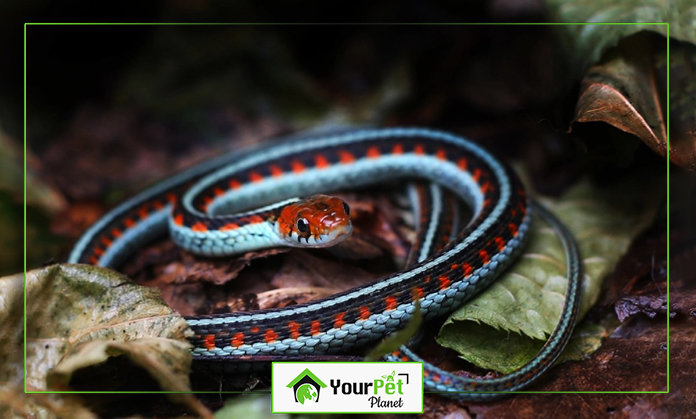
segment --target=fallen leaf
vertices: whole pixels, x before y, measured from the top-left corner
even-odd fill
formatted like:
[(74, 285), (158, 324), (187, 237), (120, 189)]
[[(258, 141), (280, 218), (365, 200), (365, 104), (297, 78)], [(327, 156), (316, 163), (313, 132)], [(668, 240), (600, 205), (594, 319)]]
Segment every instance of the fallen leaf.
[(341, 289), (334, 288), (312, 287), (288, 287), (286, 288), (276, 289), (257, 294), (258, 309), (264, 309), (284, 307), (289, 305), (300, 304), (313, 300), (321, 298), (325, 298), (341, 291)]
[[(56, 265), (28, 272), (26, 276), (27, 289), (26, 328), (27, 355), (26, 366), (27, 386), (37, 391), (56, 390), (70, 390), (70, 378), (78, 371), (90, 366), (99, 366), (110, 358), (125, 355), (157, 380), (161, 389), (172, 391), (189, 391), (188, 375), (191, 359), (186, 337), (190, 332), (185, 321), (165, 304), (155, 289), (135, 285), (127, 278), (108, 269), (83, 265)], [(179, 394), (170, 396), (204, 417), (211, 417), (210, 412), (190, 394)], [(123, 385), (127, 389), (138, 384)]]
[(664, 158), (667, 154), (667, 138), (664, 105), (659, 83), (656, 76), (651, 49), (643, 47), (651, 43), (643, 37), (636, 35), (621, 42), (608, 59), (590, 68), (585, 74), (581, 87), (581, 92), (576, 105), (574, 122), (584, 123), (589, 122), (604, 122), (620, 130), (636, 136)]
[(0, 330), (0, 354), (4, 354), (0, 358), (0, 386), (9, 389), (23, 384), (24, 377), (23, 354), (24, 324), (24, 316), (23, 295), (24, 279), (21, 274), (0, 278), (0, 316), (3, 326)]
[(343, 290), (358, 286), (378, 278), (379, 276), (343, 262), (320, 258), (307, 251), (295, 251), (287, 254), (282, 266), (273, 279), (272, 283), (276, 288), (295, 287), (316, 287), (333, 288)]
[[(563, 250), (553, 230), (534, 218), (532, 224), (530, 241), (520, 260), (484, 292), (452, 314), (443, 326), (438, 339), (441, 344), (455, 350), (465, 359), (483, 368), (506, 372), (511, 372), (528, 362), (536, 353), (555, 326), (562, 308), (567, 281)], [(602, 282), (612, 270), (633, 239), (653, 219), (660, 200), (645, 195), (645, 184), (634, 181), (604, 189), (592, 186), (586, 182), (579, 184), (555, 202), (545, 200), (545, 204), (563, 220), (574, 235), (580, 247), (584, 269), (580, 318), (595, 304), (602, 290)], [(574, 339), (590, 339), (584, 343), (577, 343), (571, 347), (582, 347), (585, 355), (597, 348), (605, 331), (601, 328), (578, 328)], [(661, 186), (659, 182), (650, 192), (659, 197)], [(576, 359), (583, 354), (573, 354), (571, 358)], [(535, 343), (526, 336), (538, 339)]]

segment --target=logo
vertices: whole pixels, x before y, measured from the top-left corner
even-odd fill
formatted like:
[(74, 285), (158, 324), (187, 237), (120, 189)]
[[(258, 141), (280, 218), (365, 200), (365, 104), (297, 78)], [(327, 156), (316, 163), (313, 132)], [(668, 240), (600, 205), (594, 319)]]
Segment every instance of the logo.
[(304, 405), (313, 402), (315, 403), (319, 401), (319, 397), (321, 389), (327, 387), (322, 381), (307, 368), (285, 387), (292, 388), (294, 393), (295, 401)]
[(272, 367), (272, 413), (279, 413), (423, 413), (423, 363), (414, 362), (273, 362)]

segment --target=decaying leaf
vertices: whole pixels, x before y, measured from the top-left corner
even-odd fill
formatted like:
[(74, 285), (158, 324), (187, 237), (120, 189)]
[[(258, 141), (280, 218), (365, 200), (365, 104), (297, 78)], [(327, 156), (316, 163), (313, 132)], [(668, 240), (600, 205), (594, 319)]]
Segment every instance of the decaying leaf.
[[(35, 391), (58, 390), (70, 390), (70, 380), (75, 372), (86, 367), (100, 365), (110, 358), (125, 355), (157, 381), (161, 389), (167, 391), (186, 391), (190, 389), (188, 375), (191, 359), (189, 351), (191, 345), (185, 340), (188, 330), (186, 322), (166, 305), (155, 289), (137, 286), (127, 278), (108, 269), (81, 265), (55, 265), (27, 273), (26, 339), (27, 343), (27, 386)], [(172, 396), (202, 416), (210, 417), (210, 412), (189, 394), (180, 394)]]
[(134, 285), (127, 278), (108, 269), (78, 265), (56, 265), (27, 273), (27, 379), (29, 384), (38, 389), (46, 388), (45, 377), (66, 355), (77, 350), (79, 345), (85, 342), (100, 340), (126, 342), (142, 338), (172, 338), (172, 344), (178, 346), (185, 337), (187, 326), (184, 320), (173, 312), (159, 297), (157, 290)]
[(264, 309), (282, 307), (289, 305), (300, 304), (316, 299), (328, 297), (341, 291), (341, 289), (335, 288), (313, 287), (288, 287), (286, 288), (276, 289), (263, 292), (258, 294), (257, 299), (259, 309)]
[[(537, 353), (549, 333), (553, 330), (560, 315), (567, 282), (563, 249), (551, 228), (543, 225), (540, 220), (533, 220), (530, 243), (518, 262), (482, 294), (452, 314), (441, 330), (438, 342), (459, 352), (462, 358), (484, 368), (505, 372), (510, 372), (522, 366)], [(582, 317), (596, 301), (601, 291), (602, 282), (626, 250), (634, 237), (653, 219), (660, 199), (650, 199), (639, 183), (615, 185), (605, 190), (582, 183), (571, 190), (561, 199), (555, 202), (545, 200), (545, 204), (561, 218), (573, 233), (580, 246), (584, 268), (580, 316)], [(583, 348), (583, 353), (570, 355), (574, 360), (597, 349), (605, 329), (588, 326), (577, 330), (571, 348)], [(650, 192), (659, 198), (661, 189), (658, 183)], [(536, 342), (524, 336), (536, 338)]]
[(378, 278), (378, 276), (355, 266), (351, 266), (343, 263), (320, 258), (307, 251), (303, 250), (287, 253), (283, 264), (272, 280), (272, 284), (277, 288), (292, 287), (305, 287), (312, 286), (317, 287), (332, 288), (343, 290), (357, 286)]
[(0, 385), (4, 387), (11, 387), (22, 384), (23, 378), (23, 289), (23, 278), (21, 274), (0, 278), (0, 316), (3, 326), (0, 330), (0, 372)]
[(641, 47), (650, 43), (641, 36), (635, 36), (622, 42), (609, 59), (590, 68), (583, 79), (580, 96), (577, 103), (574, 122), (604, 122), (639, 138), (661, 156), (667, 156), (667, 137), (660, 83), (656, 80), (655, 67), (650, 49)]
[[(669, 84), (669, 110), (671, 122), (669, 144), (671, 162), (690, 170), (696, 170), (696, 104), (694, 93), (696, 86), (696, 74), (694, 70), (696, 42), (696, 8), (691, 0), (678, 0), (666, 2), (655, 0), (641, 1), (639, 6), (631, 0), (592, 1), (576, 0), (546, 0), (551, 15), (557, 22), (588, 22), (588, 24), (560, 25), (555, 28), (564, 44), (572, 82), (584, 76), (582, 92), (576, 111), (576, 121), (589, 120), (606, 122), (641, 139), (661, 156), (666, 156), (665, 100), (661, 98), (663, 111), (655, 113), (651, 102), (659, 95), (664, 98)], [(627, 56), (621, 44), (633, 40), (639, 40), (633, 43), (634, 52), (643, 56), (636, 62), (636, 54)], [(656, 43), (663, 45), (669, 35), (669, 62), (666, 47), (652, 50)]]

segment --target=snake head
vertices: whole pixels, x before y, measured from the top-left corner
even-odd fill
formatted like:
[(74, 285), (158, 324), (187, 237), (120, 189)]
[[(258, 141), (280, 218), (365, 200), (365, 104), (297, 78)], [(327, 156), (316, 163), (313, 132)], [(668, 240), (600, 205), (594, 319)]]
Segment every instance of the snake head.
[(350, 219), (350, 208), (343, 200), (337, 197), (322, 195), (315, 195), (287, 205), (283, 208), (278, 218), (279, 233), (282, 238), (289, 246), (298, 247), (308, 247), (315, 248), (332, 246), (344, 240), (351, 234), (353, 229)]

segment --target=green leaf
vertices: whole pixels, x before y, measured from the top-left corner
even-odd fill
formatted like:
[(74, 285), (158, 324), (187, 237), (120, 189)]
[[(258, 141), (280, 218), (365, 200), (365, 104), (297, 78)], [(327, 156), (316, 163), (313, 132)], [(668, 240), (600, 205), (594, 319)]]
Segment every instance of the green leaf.
[(556, 22), (621, 23), (636, 23), (628, 25), (572, 25), (555, 27), (567, 42), (566, 50), (573, 55), (578, 70), (583, 71), (590, 65), (598, 61), (606, 49), (615, 46), (621, 39), (643, 30), (655, 32), (667, 37), (667, 25), (650, 25), (645, 23), (669, 22), (669, 36), (679, 40), (696, 43), (696, 4), (691, 0), (662, 1), (658, 0), (611, 0), (607, 1), (593, 0), (547, 0), (546, 4), (551, 16), (551, 20)]
[[(535, 355), (555, 326), (560, 315), (567, 283), (564, 251), (553, 230), (535, 218), (532, 223), (530, 242), (517, 263), (483, 293), (452, 314), (443, 326), (437, 339), (440, 344), (456, 351), (465, 359), (481, 367), (507, 373), (524, 365)], [(664, 187), (659, 184), (635, 180), (616, 184), (610, 188), (599, 189), (586, 182), (579, 184), (557, 201), (546, 200), (542, 202), (564, 221), (577, 240), (582, 254), (584, 271), (580, 317), (584, 316), (598, 298), (602, 288), (602, 282), (613, 269), (632, 241), (654, 218)], [(588, 326), (575, 331), (573, 348), (581, 348), (581, 354), (575, 353), (570, 358), (577, 359), (597, 348), (605, 328)]]

